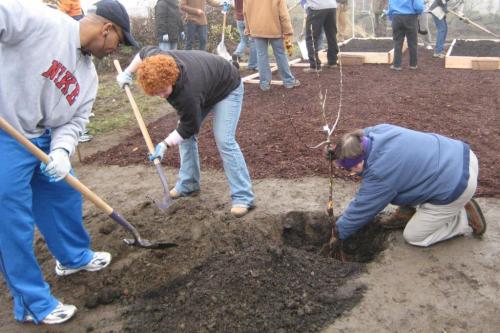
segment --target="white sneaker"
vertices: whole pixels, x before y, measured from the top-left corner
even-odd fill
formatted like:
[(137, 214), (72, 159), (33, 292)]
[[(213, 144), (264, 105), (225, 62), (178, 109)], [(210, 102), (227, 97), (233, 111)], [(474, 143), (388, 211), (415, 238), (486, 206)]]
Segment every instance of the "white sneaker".
[(55, 271), (58, 276), (65, 276), (73, 274), (82, 270), (91, 271), (91, 272), (98, 271), (106, 267), (110, 264), (111, 260), (111, 254), (107, 252), (94, 252), (93, 256), (90, 262), (86, 265), (79, 268), (68, 268), (61, 265), (59, 261), (56, 260), (56, 266)]
[(82, 134), (79, 138), (79, 142), (88, 142), (92, 140), (93, 138), (93, 136), (89, 134)]
[[(57, 307), (42, 320), (41, 323), (50, 325), (63, 323), (67, 321), (73, 317), (77, 310), (76, 306), (67, 304), (59, 303)], [(34, 322), (34, 319), (31, 315), (27, 315), (24, 320), (26, 322)]]

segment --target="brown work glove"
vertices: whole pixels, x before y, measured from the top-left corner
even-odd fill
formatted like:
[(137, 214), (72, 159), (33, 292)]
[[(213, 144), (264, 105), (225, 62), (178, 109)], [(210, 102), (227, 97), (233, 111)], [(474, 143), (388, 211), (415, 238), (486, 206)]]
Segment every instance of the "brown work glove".
[(336, 159), (335, 152), (335, 147), (331, 145), (327, 145), (325, 146), (324, 147), (324, 155), (326, 159), (330, 161), (330, 160), (334, 160)]
[(290, 58), (293, 54), (293, 48), (292, 39), (292, 35), (285, 35), (284, 38), (284, 45), (288, 55)]

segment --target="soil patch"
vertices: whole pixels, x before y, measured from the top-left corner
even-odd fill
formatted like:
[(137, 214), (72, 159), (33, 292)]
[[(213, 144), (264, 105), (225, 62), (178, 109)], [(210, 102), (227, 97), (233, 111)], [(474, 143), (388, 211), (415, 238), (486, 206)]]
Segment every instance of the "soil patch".
[(141, 330), (151, 332), (316, 332), (329, 322), (333, 321), (345, 311), (351, 309), (361, 298), (364, 287), (358, 284), (345, 287), (345, 282), (360, 270), (359, 265), (345, 264), (296, 249), (276, 247), (266, 248), (257, 244), (238, 253), (224, 252), (211, 257), (186, 275), (179, 278), (166, 285), (150, 291), (129, 310), (124, 314), (127, 318), (125, 332), (136, 332)]
[(484, 57), (500, 57), (500, 42), (496, 41), (483, 40), (475, 41), (457, 40), (453, 47), (450, 54), (452, 56), (461, 56)]
[(352, 39), (345, 44), (339, 47), (340, 52), (388, 52), (394, 48), (394, 44), (392, 39), (388, 38), (389, 39)]
[[(96, 321), (93, 325), (78, 323), (78, 317), (64, 325), (64, 330), (74, 332), (86, 331), (111, 332), (109, 327), (114, 325), (121, 332), (316, 332), (360, 302), (365, 286), (354, 281), (366, 267), (358, 263), (344, 263), (301, 248), (289, 247), (282, 239), (285, 221), (296, 220), (294, 216), (257, 216), (253, 219), (234, 219), (227, 213), (221, 213), (201, 197), (177, 199), (166, 214), (149, 202), (141, 202), (126, 214), (129, 221), (137, 227), (143, 237), (152, 240), (166, 239), (177, 242), (180, 247), (166, 250), (146, 250), (127, 246), (121, 240), (129, 236), (127, 232), (103, 214), (92, 211), (85, 216), (86, 223), (91, 223), (93, 230), (98, 230), (92, 239), (96, 244), (104, 244), (113, 256), (113, 265), (99, 273), (81, 273), (58, 279), (53, 270), (54, 262), (42, 238), (37, 238), (35, 246), (39, 261), (46, 274), (46, 278), (58, 295), (71, 295), (71, 302), (79, 308), (79, 316), (87, 318), (88, 313), (105, 312), (108, 307), (114, 309), (105, 322)], [(328, 226), (328, 221), (323, 219), (322, 225)]]
[[(396, 73), (383, 65), (348, 66), (342, 69), (343, 77), (342, 113), (334, 139), (355, 128), (362, 128), (381, 123), (390, 123), (422, 131), (435, 132), (468, 142), (479, 159), (480, 173), (478, 195), (500, 197), (500, 169), (495, 165), (500, 165), (500, 154), (491, 154), (497, 150), (496, 143), (500, 138), (500, 115), (498, 111), (500, 78), (498, 71), (485, 72), (444, 69), (444, 60), (432, 58), (432, 52), (419, 48), (419, 69), (415, 71), (404, 70)], [(325, 139), (322, 129), (325, 123), (321, 111), (319, 93), (327, 90), (326, 114), (329, 125), (334, 122), (338, 109), (340, 73), (338, 69), (323, 70), (319, 75), (303, 73), (300, 68), (291, 68), (301, 83), (300, 87), (291, 89), (275, 86), (268, 92), (262, 92), (257, 85), (246, 84), (244, 103), (237, 133), (237, 139), (245, 156), (252, 178), (257, 179), (272, 177), (294, 179), (306, 176), (328, 176), (328, 165), (321, 151), (308, 149)], [(98, 153), (85, 159), (86, 163), (98, 162), (104, 164), (124, 166), (135, 163), (148, 164), (147, 151), (139, 129), (120, 144), (104, 152)], [(202, 168), (222, 169), (220, 159), (213, 137), (210, 115), (199, 133), (200, 160)], [(170, 114), (147, 126), (154, 142), (162, 141), (176, 126), (177, 120), (176, 114)], [(177, 168), (179, 164), (177, 149), (171, 149), (163, 163)], [(334, 169), (335, 178), (354, 179), (341, 170)]]

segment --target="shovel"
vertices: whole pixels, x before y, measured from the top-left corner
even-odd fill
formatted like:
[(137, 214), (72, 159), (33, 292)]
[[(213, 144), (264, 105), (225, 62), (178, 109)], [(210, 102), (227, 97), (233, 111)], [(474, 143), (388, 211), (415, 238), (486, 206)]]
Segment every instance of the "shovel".
[[(150, 154), (153, 155), (155, 151), (155, 149), (141, 114), (135, 101), (128, 85), (125, 85), (124, 89), (131, 105), (133, 112), (138, 123), (143, 136), (147, 146)], [(161, 210), (165, 210), (171, 205), (172, 201), (169, 194), (169, 189), (166, 177), (163, 170), (161, 166), (161, 160), (157, 158), (153, 160), (163, 188), (164, 195), (161, 202), (156, 204)], [(116, 69), (118, 73), (121, 73), (122, 71), (119, 61), (115, 59), (113, 62)]]
[[(132, 234), (133, 239), (124, 239), (124, 242), (129, 245), (152, 249), (163, 249), (178, 246), (174, 243), (162, 242), (153, 243), (141, 237), (137, 229), (98, 196), (73, 176), (68, 174), (64, 179), (69, 185), (79, 192), (86, 198), (92, 202), (112, 219), (123, 227)], [(15, 139), (37, 158), (44, 163), (48, 163), (50, 160), (49, 156), (47, 155), (30, 141), (23, 136), (1, 117), (0, 118), (0, 128), (11, 135)]]
[(469, 23), (479, 29), (489, 34), (495, 36), (493, 37), (499, 38), (499, 35), (496, 34), (487, 29), (480, 25), (472, 21), (468, 18), (454, 11), (449, 9), (448, 11), (456, 16), (460, 19), (464, 21), (465, 23)]
[(226, 19), (227, 12), (223, 10), (223, 16), (222, 35), (221, 40), (216, 49), (217, 54), (225, 59), (229, 61), (231, 61), (231, 56), (227, 50), (224, 41), (225, 37)]

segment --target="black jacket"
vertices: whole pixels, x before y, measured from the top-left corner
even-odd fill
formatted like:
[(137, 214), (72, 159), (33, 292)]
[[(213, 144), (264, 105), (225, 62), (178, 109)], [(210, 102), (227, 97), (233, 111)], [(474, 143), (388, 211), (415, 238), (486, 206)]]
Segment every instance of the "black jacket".
[(162, 51), (157, 47), (149, 46), (143, 48), (140, 52), (141, 59), (158, 54), (164, 54), (172, 56), (175, 60), (180, 70), (180, 74), (178, 79), (173, 86), (173, 90), (167, 100), (176, 110), (180, 118), (177, 130), (181, 137), (185, 139), (189, 138), (193, 135), (198, 133), (203, 119), (211, 110), (216, 104), (224, 99), (241, 84), (241, 80), (239, 72), (230, 62), (219, 56), (203, 51), (191, 50), (187, 51), (183, 50)]
[(168, 34), (169, 38), (168, 42), (178, 42), (180, 32), (183, 31), (183, 24), (180, 11), (178, 5), (178, 0), (158, 0), (155, 10), (156, 35), (158, 42), (163, 42), (163, 35)]

